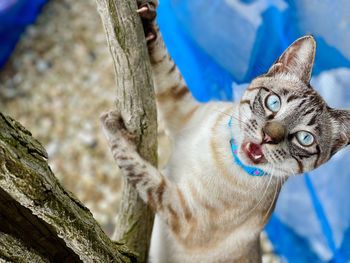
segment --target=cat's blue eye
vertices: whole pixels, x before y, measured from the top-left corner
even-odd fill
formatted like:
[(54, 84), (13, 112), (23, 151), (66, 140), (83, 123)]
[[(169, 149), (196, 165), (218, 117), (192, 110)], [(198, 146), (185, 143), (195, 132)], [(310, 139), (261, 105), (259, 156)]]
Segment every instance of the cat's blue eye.
[(273, 112), (278, 112), (280, 109), (281, 105), (280, 98), (276, 95), (274, 94), (272, 94), (268, 96), (265, 103), (267, 108)]
[(314, 137), (311, 133), (304, 131), (300, 131), (296, 133), (296, 137), (299, 143), (304, 146), (311, 146), (314, 142)]

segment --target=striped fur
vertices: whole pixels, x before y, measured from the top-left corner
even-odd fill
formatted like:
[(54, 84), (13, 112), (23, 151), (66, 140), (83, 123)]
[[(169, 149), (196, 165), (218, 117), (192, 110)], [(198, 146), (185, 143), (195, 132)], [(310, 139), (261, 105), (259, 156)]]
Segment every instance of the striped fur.
[[(350, 115), (347, 111), (330, 109), (309, 83), (315, 52), (314, 40), (309, 36), (295, 42), (276, 62), (267, 73), (253, 80), (239, 104), (218, 102), (201, 104), (194, 100), (173, 60), (169, 56), (156, 23), (150, 20), (151, 25), (144, 26), (157, 36), (148, 43), (155, 84), (158, 109), (169, 135), (174, 140), (172, 154), (164, 171), (160, 172), (140, 157), (137, 152), (131, 135), (126, 131), (119, 113), (115, 111), (107, 112), (101, 116), (104, 131), (115, 159), (123, 174), (138, 191), (143, 200), (156, 212), (156, 218), (151, 246), (151, 262), (238, 262), (251, 263), (261, 262), (259, 243), (259, 234), (267, 222), (274, 208), (281, 186), (290, 175), (302, 173), (314, 169), (328, 160), (336, 152), (349, 143), (350, 123)], [(241, 167), (234, 163), (230, 147), (231, 131), (240, 146), (238, 156), (243, 163), (251, 166), (252, 162), (243, 150), (243, 145), (248, 141), (261, 145), (266, 161), (254, 165), (271, 174), (260, 177), (249, 176)], [(314, 135), (316, 143), (308, 147), (300, 146), (294, 135), (300, 130), (306, 130)], [(272, 93), (276, 94), (281, 99), (281, 109), (277, 112), (271, 112), (266, 106), (266, 97)], [(276, 143), (264, 143), (264, 128), (270, 129), (279, 123), (285, 128), (271, 131), (269, 136), (279, 136)], [(232, 131), (227, 125), (232, 118)], [(272, 120), (275, 124), (268, 126)]]

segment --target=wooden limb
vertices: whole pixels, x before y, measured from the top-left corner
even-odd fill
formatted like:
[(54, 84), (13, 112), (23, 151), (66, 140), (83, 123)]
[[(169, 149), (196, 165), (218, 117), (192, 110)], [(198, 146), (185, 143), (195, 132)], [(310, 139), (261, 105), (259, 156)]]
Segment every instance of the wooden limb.
[[(157, 116), (152, 75), (144, 33), (140, 17), (136, 11), (137, 7), (136, 0), (96, 0), (99, 12), (106, 32), (108, 45), (113, 59), (116, 74), (117, 98), (117, 108), (120, 110), (126, 126), (129, 130), (138, 136), (138, 150), (142, 157), (157, 167)], [(152, 212), (139, 197), (135, 189), (124, 179), (124, 183), (121, 207), (118, 219), (118, 225), (114, 235), (116, 239), (125, 241), (128, 247), (138, 253), (140, 262), (146, 262), (147, 260), (151, 234), (154, 216)]]
[(29, 259), (33, 260), (31, 261), (41, 263), (41, 262), (50, 263), (49, 259), (42, 255), (38, 253), (21, 240), (11, 235), (5, 233), (0, 231), (0, 259), (9, 262), (25, 262)]
[(35, 140), (25, 128), (11, 118), (0, 113), (0, 261), (11, 262), (129, 262), (135, 262), (135, 256), (123, 246), (113, 243), (104, 233), (87, 208), (70, 193), (63, 188), (53, 174), (46, 161), (47, 156), (46, 152), (39, 142)]

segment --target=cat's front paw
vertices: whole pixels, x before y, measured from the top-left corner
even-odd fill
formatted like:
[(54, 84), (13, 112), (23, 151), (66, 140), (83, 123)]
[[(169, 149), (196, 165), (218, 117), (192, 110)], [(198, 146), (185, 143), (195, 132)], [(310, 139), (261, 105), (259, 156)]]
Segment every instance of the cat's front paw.
[(136, 135), (133, 134), (129, 132), (125, 126), (123, 119), (120, 112), (117, 110), (111, 110), (101, 114), (100, 119), (104, 133), (107, 139), (110, 144), (124, 144), (123, 141), (128, 144), (134, 146), (136, 143)]
[(154, 22), (157, 14), (156, 10), (159, 3), (158, 0), (137, 0), (138, 9), (137, 11), (141, 17), (145, 34), (145, 35), (147, 42), (149, 42), (156, 39), (157, 34), (156, 33)]

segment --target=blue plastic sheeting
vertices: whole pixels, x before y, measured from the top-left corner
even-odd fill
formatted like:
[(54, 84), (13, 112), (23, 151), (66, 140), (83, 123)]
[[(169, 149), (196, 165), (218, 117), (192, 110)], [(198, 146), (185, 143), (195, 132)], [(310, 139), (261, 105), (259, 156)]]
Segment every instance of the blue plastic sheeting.
[[(311, 84), (324, 98), (331, 107), (350, 108), (350, 4), (349, 0), (228, 0), (161, 0), (158, 12), (158, 21), (166, 44), (170, 53), (179, 67), (196, 99), (203, 102), (213, 99), (238, 101), (244, 89), (253, 78), (267, 71), (270, 66), (295, 39), (307, 34), (312, 34), (316, 39), (318, 45)], [(350, 147), (337, 153), (329, 162), (309, 174), (290, 178), (282, 189), (276, 208), (266, 230), (275, 248), (275, 252), (281, 256), (283, 262), (301, 263), (306, 262), (350, 262)]]
[(4, 65), (10, 55), (26, 25), (33, 23), (35, 20), (39, 11), (40, 11), (42, 6), (47, 0), (0, 0), (0, 68)]

